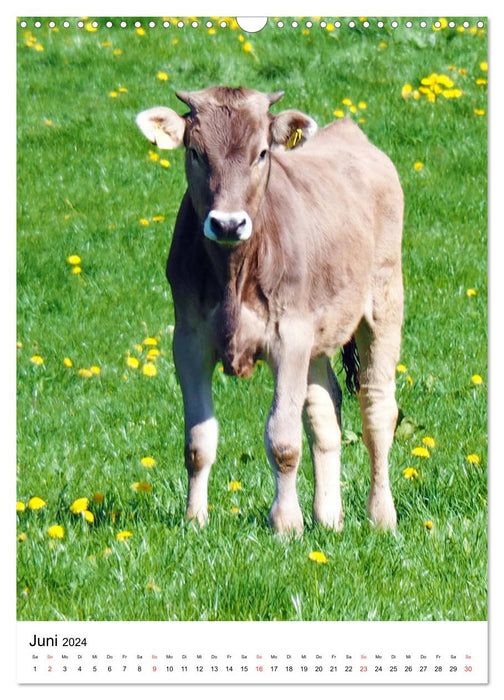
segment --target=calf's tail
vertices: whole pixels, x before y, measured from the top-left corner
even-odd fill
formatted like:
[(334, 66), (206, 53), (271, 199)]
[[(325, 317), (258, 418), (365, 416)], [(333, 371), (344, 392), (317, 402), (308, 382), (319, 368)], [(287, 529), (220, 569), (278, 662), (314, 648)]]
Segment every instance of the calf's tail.
[(346, 385), (348, 390), (352, 395), (358, 392), (360, 387), (359, 380), (359, 373), (360, 361), (357, 347), (354, 336), (342, 349), (342, 361), (346, 376)]

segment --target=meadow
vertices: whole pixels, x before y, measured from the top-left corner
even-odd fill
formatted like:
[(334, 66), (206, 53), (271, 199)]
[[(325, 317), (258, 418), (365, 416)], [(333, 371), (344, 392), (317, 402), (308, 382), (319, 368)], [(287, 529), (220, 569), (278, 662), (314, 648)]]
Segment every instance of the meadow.
[[(224, 28), (215, 17), (178, 27), (176, 18), (141, 18), (138, 28), (130, 17), (122, 28), (117, 18), (77, 21), (19, 18), (17, 28), (18, 143), (17, 148), (17, 617), (25, 620), (487, 620), (487, 22), (424, 18), (412, 18), (412, 28), (400, 17), (393, 28), (391, 18), (342, 20), (284, 19), (281, 29), (273, 19), (257, 34), (246, 34), (229, 17)], [(345, 529), (339, 535), (312, 524), (313, 475), (306, 442), (297, 487), (305, 519), (305, 533), (299, 538), (278, 538), (267, 525), (275, 483), (263, 449), (263, 430), (273, 389), (268, 367), (259, 365), (250, 380), (236, 380), (215, 369), (214, 392), (220, 435), (218, 458), (209, 481), (210, 524), (202, 531), (184, 519), (186, 476), (183, 460), (182, 403), (171, 355), (173, 308), (164, 270), (176, 213), (185, 188), (183, 151), (161, 151), (147, 143), (133, 122), (138, 111), (161, 103), (183, 112), (174, 90), (195, 90), (212, 84), (243, 85), (266, 91), (285, 90), (285, 97), (271, 111), (297, 107), (323, 124), (348, 114), (397, 165), (405, 193), (404, 274), (406, 297), (402, 355), (396, 372), (400, 416), (390, 462), (391, 483), (399, 517), (396, 533), (377, 532), (367, 525), (365, 506), (370, 477), (356, 397), (344, 390), (342, 479)], [(345, 387), (339, 355), (333, 364)]]

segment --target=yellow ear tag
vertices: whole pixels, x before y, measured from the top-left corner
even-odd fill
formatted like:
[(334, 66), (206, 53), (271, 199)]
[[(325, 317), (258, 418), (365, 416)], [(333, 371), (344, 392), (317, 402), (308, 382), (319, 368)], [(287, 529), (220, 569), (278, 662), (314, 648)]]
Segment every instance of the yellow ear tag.
[(286, 151), (294, 148), (299, 144), (303, 137), (303, 133), (301, 128), (297, 128), (291, 135), (285, 145)]

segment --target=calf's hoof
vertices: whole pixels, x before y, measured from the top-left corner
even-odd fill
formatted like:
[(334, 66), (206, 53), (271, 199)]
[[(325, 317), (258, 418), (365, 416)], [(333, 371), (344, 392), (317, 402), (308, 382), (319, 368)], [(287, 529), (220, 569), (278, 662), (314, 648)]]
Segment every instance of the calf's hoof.
[(201, 509), (197, 511), (192, 509), (188, 509), (186, 513), (186, 520), (198, 525), (201, 528), (205, 527), (209, 521), (208, 510), (206, 509)]
[(301, 535), (303, 532), (303, 517), (299, 506), (289, 508), (281, 507), (277, 504), (273, 504), (269, 516), (269, 521), (270, 525), (277, 533), (282, 535), (291, 534)]
[(314, 509), (314, 521), (326, 528), (340, 533), (343, 529), (344, 519), (342, 510), (334, 510), (336, 511), (326, 510)]
[(371, 524), (381, 530), (395, 530), (397, 526), (397, 516), (392, 496), (389, 491), (388, 493), (372, 496), (368, 499), (367, 510), (369, 519)]

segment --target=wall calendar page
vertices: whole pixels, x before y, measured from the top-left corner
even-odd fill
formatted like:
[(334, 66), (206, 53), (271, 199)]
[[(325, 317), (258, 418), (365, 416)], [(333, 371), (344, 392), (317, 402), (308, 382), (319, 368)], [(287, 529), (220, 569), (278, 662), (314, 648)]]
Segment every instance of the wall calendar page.
[(487, 149), (490, 18), (483, 16), (212, 16), (20, 16), (16, 18), (17, 106), (17, 264), (16, 646), (18, 687), (104, 684), (246, 686), (488, 685), (488, 414)]

